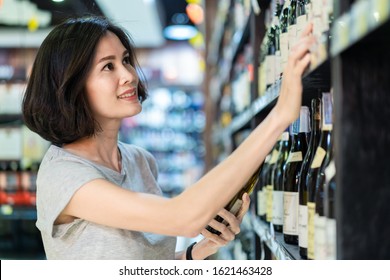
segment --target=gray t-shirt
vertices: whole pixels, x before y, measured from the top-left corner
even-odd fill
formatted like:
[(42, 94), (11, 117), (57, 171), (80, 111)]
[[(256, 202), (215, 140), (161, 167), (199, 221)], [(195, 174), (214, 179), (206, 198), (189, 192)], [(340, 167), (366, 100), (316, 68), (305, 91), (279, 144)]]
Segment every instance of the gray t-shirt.
[(50, 146), (43, 159), (37, 176), (37, 212), (38, 216), (36, 225), (41, 232), (47, 259), (87, 259), (91, 260), (100, 259), (131, 259), (135, 260), (146, 259), (174, 259), (175, 255), (176, 238), (149, 233), (119, 229), (101, 225), (81, 219), (77, 219), (68, 224), (54, 225), (55, 220), (78, 189), (91, 180), (102, 178), (132, 191), (161, 195), (161, 190), (157, 183), (157, 165), (152, 155), (143, 149), (135, 146), (118, 142), (122, 157), (122, 172), (120, 173), (108, 168), (70, 153), (63, 149), (56, 146)]

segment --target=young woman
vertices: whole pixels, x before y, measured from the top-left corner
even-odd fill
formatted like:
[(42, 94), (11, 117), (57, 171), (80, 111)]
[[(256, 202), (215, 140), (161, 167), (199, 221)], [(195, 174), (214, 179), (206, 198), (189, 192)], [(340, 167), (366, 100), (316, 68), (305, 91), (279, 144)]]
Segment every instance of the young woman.
[[(125, 32), (105, 19), (97, 17), (86, 17), (70, 20), (54, 28), (43, 42), (36, 57), (23, 101), (23, 114), (27, 126), (52, 143), (41, 163), (37, 180), (37, 226), (41, 232), (47, 259), (204, 259), (232, 240), (239, 231), (241, 220), (250, 205), (247, 193), (243, 198), (243, 204), (237, 217), (222, 208), (235, 195), (261, 163), (285, 128), (298, 117), (301, 101), (301, 77), (310, 60), (309, 47), (313, 42), (309, 27), (300, 43), (293, 50), (284, 73), (283, 83), (277, 104), (267, 117), (237, 149), (224, 161), (179, 195), (170, 199), (162, 197), (157, 182), (157, 165), (151, 154), (139, 147), (119, 142), (117, 138), (122, 119), (141, 113), (142, 102), (146, 97), (146, 90), (136, 71), (137, 65), (133, 46)], [(194, 237), (201, 233), (205, 238), (184, 252), (175, 253), (176, 236)], [(218, 214), (227, 220), (229, 226), (216, 222), (213, 218)], [(222, 235), (215, 235), (204, 229), (208, 225), (220, 231)]]

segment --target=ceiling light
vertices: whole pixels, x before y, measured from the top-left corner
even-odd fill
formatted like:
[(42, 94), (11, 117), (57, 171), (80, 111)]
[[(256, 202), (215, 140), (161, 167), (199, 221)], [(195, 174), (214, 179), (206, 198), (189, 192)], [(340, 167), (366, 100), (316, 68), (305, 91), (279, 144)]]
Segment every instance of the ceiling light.
[(194, 26), (190, 25), (170, 25), (166, 27), (165, 26), (163, 33), (164, 33), (164, 37), (171, 40), (187, 40), (192, 38), (196, 35), (198, 31), (197, 30)]
[(196, 35), (197, 33), (197, 28), (193, 25), (191, 23), (186, 13), (174, 13), (171, 18), (169, 25), (168, 25), (164, 28), (163, 33), (165, 38), (171, 40), (186, 40), (190, 39)]

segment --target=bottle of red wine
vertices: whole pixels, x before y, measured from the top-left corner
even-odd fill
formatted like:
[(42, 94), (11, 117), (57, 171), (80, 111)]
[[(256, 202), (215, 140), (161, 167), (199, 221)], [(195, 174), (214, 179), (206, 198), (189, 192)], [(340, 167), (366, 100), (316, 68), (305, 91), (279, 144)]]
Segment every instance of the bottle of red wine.
[[(259, 178), (259, 174), (261, 173), (262, 165), (260, 165), (260, 166), (253, 174), (242, 189), (235, 195), (225, 207), (225, 209), (232, 213), (232, 214), (237, 215), (237, 214), (240, 209), (243, 202), (242, 201), (242, 197), (244, 193), (248, 193), (250, 195), (254, 189), (257, 183)], [(214, 219), (221, 223), (223, 223), (227, 225), (227, 223), (223, 218), (218, 215), (214, 218)], [(209, 226), (207, 226), (206, 229), (215, 234), (220, 235), (221, 233), (217, 230), (216, 230)]]
[(282, 232), (283, 230), (283, 182), (284, 168), (288, 157), (291, 144), (288, 129), (282, 134), (282, 140), (281, 145), (279, 151), (279, 156), (273, 170), (274, 178), (273, 184), (274, 184), (273, 190), (272, 203), (272, 221), (275, 231)]
[(283, 179), (283, 185), (284, 189), (283, 198), (284, 208), (283, 229), (284, 241), (289, 244), (298, 244), (298, 210), (299, 204), (298, 185), (299, 171), (300, 173), (302, 163), (307, 151), (307, 142), (306, 135), (309, 131), (309, 116), (310, 114), (308, 106), (301, 106), (300, 117), (291, 125), (292, 142), (291, 147), (285, 168)]
[(303, 161), (299, 175), (298, 180), (299, 206), (298, 232), (298, 236), (299, 252), (302, 258), (307, 258), (307, 249), (308, 233), (307, 224), (308, 220), (307, 201), (307, 173), (309, 169), (319, 142), (321, 134), (320, 128), (321, 128), (321, 98), (316, 98), (311, 100), (311, 131), (310, 133), (308, 149)]
[(308, 212), (308, 259), (314, 259), (315, 257), (314, 253), (315, 249), (315, 230), (314, 221), (316, 205), (315, 206), (316, 188), (316, 181), (322, 164), (327, 155), (331, 150), (331, 135), (333, 126), (332, 125), (332, 102), (330, 93), (323, 93), (322, 98), (322, 123), (320, 141), (315, 153), (314, 157), (307, 175), (308, 198), (307, 202)]

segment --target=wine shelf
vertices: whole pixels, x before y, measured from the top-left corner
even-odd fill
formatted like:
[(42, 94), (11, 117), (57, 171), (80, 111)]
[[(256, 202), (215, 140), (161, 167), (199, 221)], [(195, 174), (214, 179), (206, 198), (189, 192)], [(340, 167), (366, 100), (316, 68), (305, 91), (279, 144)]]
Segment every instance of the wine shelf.
[(358, 1), (352, 6), (350, 11), (342, 15), (335, 21), (331, 31), (333, 37), (330, 51), (332, 56), (335, 56), (359, 41), (363, 39), (373, 31), (381, 26), (389, 20), (390, 16), (390, 1), (386, 0), (365, 0), (363, 1)]
[[(387, 219), (389, 208), (388, 203), (389, 198), (390, 166), (387, 161), (390, 156), (387, 148), (390, 144), (389, 129), (390, 112), (389, 108), (390, 70), (389, 57), (390, 35), (390, 0), (334, 0), (332, 9), (334, 18), (329, 34), (329, 41), (325, 43), (326, 33), (322, 35), (310, 67), (304, 75), (302, 82), (303, 88), (303, 105), (308, 105), (310, 99), (317, 97), (320, 93), (332, 90), (334, 109), (334, 131), (335, 159), (337, 171), (335, 216), (340, 227), (337, 227), (337, 259), (389, 259), (390, 240), (386, 237), (390, 234), (390, 228), (382, 223)], [(250, 81), (251, 93), (251, 101), (244, 110), (238, 111), (231, 110), (232, 122), (216, 122), (210, 136), (218, 154), (217, 160), (226, 156), (238, 146), (247, 134), (262, 121), (276, 103), (279, 94), (281, 81), (279, 80), (264, 92), (258, 92), (260, 85), (264, 87), (264, 83), (260, 83), (258, 72), (259, 46), (266, 32), (264, 24), (265, 12), (269, 7), (265, 5), (266, 1), (258, 0), (260, 6), (264, 5), (260, 14), (252, 12), (251, 16), (253, 20), (249, 27), (249, 39), (254, 55), (254, 80)], [(255, 238), (252, 245), (257, 259), (301, 259), (298, 246), (286, 244), (281, 233), (273, 231), (272, 227), (253, 213), (249, 213)], [(221, 77), (210, 70), (213, 82)], [(223, 80), (228, 85), (235, 81)], [(227, 73), (232, 69), (223, 69)]]
[(263, 221), (258, 217), (251, 213), (247, 213), (250, 215), (254, 232), (256, 233), (262, 242), (264, 242), (274, 256), (279, 260), (297, 260), (301, 259), (299, 252), (299, 247), (296, 245), (291, 245), (284, 242), (283, 234), (279, 232), (274, 231), (271, 224), (269, 224)]
[[(279, 95), (281, 84), (281, 80), (279, 80), (268, 88), (264, 94), (253, 101), (248, 109), (245, 110), (233, 119), (230, 125), (222, 130), (216, 131), (213, 137), (214, 141), (217, 141), (217, 139), (222, 139), (227, 136), (231, 135), (240, 130), (244, 127), (249, 124), (252, 119), (257, 115), (263, 111), (268, 107), (272, 107), (276, 101)], [(303, 80), (303, 85), (306, 91), (310, 91), (314, 89), (329, 89), (330, 81), (330, 62), (328, 58), (320, 63), (317, 67), (309, 71), (304, 75)]]

